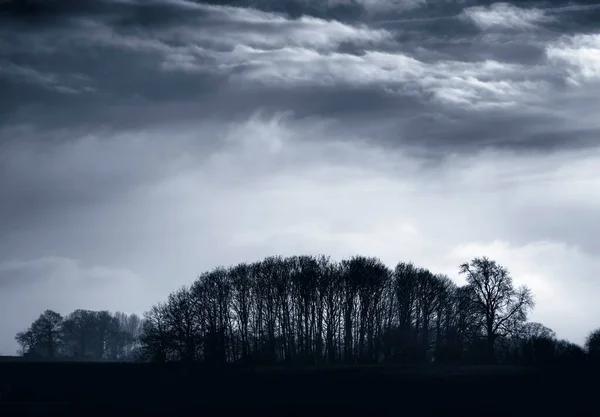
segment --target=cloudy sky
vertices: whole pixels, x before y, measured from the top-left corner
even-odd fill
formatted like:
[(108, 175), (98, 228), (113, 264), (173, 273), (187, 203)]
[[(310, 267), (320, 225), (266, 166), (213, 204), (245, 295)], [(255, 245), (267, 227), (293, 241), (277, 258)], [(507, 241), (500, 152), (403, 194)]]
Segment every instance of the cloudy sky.
[(14, 335), (48, 307), (64, 314), (78, 308), (141, 312), (205, 270), (274, 255), (325, 253), (337, 259), (359, 254), (379, 257), (390, 266), (407, 260), (458, 280), (458, 264), (477, 256), (488, 256), (508, 267), (516, 283), (530, 285), (538, 303), (531, 318), (553, 328), (559, 336), (581, 344), (587, 332), (600, 325), (600, 141), (600, 33), (597, 29), (600, 9), (594, 2), (524, 1), (505, 3), (477, 0), (213, 0), (212, 4), (189, 0), (0, 0), (0, 355), (15, 352)]

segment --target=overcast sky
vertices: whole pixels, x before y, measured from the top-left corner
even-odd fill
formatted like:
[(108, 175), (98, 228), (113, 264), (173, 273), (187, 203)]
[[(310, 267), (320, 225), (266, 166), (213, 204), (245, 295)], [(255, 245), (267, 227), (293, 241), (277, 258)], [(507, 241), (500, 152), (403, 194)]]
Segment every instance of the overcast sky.
[(558, 336), (581, 344), (589, 331), (600, 326), (600, 34), (596, 25), (600, 10), (593, 2), (519, 1), (511, 4), (471, 0), (214, 0), (213, 4), (183, 0), (0, 0), (0, 354), (15, 353), (14, 335), (47, 308), (66, 314), (77, 308), (118, 310), (141, 313), (199, 274), (216, 266), (259, 260), (268, 255), (327, 254), (338, 260), (357, 254), (378, 257), (390, 266), (409, 261), (462, 282), (457, 265), (476, 256), (489, 256), (508, 268), (517, 284), (529, 285), (538, 303), (531, 318), (554, 329)]

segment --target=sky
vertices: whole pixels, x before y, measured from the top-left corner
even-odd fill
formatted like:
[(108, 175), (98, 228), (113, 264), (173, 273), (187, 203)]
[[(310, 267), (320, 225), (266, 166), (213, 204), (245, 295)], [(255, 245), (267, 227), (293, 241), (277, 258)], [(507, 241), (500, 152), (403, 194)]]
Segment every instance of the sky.
[(516, 285), (529, 285), (537, 303), (530, 318), (556, 330), (557, 336), (581, 344), (590, 331), (600, 326), (600, 221), (600, 31), (600, 2), (441, 0), (181, 0), (0, 0), (0, 354), (13, 354), (17, 347), (14, 336), (47, 308), (65, 314), (80, 308), (141, 313), (176, 289), (216, 266), (256, 261), (271, 255), (325, 254), (339, 260), (355, 255), (376, 256), (391, 267), (401, 261), (414, 263), (463, 283), (458, 266), (474, 257), (487, 256), (509, 269)]

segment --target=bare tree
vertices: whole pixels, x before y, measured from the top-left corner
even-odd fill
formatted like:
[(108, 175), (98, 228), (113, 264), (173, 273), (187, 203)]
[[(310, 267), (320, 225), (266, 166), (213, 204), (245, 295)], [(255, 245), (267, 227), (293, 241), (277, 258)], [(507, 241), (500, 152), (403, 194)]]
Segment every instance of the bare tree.
[(485, 257), (472, 259), (470, 263), (465, 263), (460, 266), (460, 273), (465, 276), (472, 295), (472, 303), (480, 319), (479, 323), (486, 336), (488, 360), (494, 361), (494, 344), (498, 337), (507, 335), (515, 331), (518, 325), (526, 320), (528, 311), (534, 306), (533, 298), (529, 289), (524, 286), (515, 288), (507, 269)]
[(154, 362), (165, 362), (171, 355), (172, 339), (168, 325), (167, 312), (167, 308), (165, 304), (159, 304), (152, 307), (149, 311), (144, 314), (143, 329), (143, 333), (141, 337), (142, 351), (142, 357)]
[(187, 287), (183, 287), (169, 295), (165, 308), (165, 317), (171, 336), (173, 345), (181, 359), (187, 362), (192, 362), (196, 360), (199, 348), (201, 335), (200, 330), (201, 322), (197, 317), (196, 301), (193, 297), (191, 292)]
[(244, 362), (248, 361), (250, 354), (250, 318), (252, 306), (251, 291), (253, 284), (251, 270), (248, 264), (240, 264), (228, 270), (232, 289), (232, 303), (233, 319), (235, 323), (235, 330), (238, 336), (239, 341), (238, 348), (238, 358), (242, 359)]

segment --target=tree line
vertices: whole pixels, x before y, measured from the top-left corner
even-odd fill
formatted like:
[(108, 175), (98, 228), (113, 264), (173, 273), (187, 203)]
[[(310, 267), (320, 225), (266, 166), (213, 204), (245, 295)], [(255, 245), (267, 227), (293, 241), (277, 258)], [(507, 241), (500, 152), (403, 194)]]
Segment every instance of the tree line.
[(48, 360), (59, 359), (86, 360), (129, 360), (138, 357), (139, 341), (143, 328), (143, 323), (141, 318), (135, 314), (129, 315), (119, 312), (112, 314), (107, 311), (94, 311), (79, 309), (64, 317), (51, 310), (46, 310), (24, 331), (17, 333), (16, 339), (20, 346), (23, 355), (33, 359), (44, 359)]
[(559, 357), (574, 360), (585, 357), (583, 349), (566, 341), (557, 341), (553, 331), (540, 324), (527, 322), (527, 315), (534, 306), (533, 297), (528, 287), (516, 288), (507, 269), (487, 258), (476, 258), (460, 266), (460, 272), (466, 279), (466, 285), (458, 286), (447, 277), (409, 263), (399, 263), (392, 271), (377, 258), (357, 256), (337, 263), (326, 256), (296, 256), (292, 257), (272, 257), (250, 264), (243, 263), (229, 268), (220, 267), (203, 274), (191, 285), (171, 293), (165, 302), (155, 305), (145, 314), (144, 329), (140, 342), (143, 359), (158, 361), (202, 361), (213, 363), (237, 362), (259, 364), (295, 363), (312, 364), (395, 362), (489, 362), (548, 361)]
[[(122, 326), (123, 319), (104, 312), (76, 311), (63, 320), (46, 311), (43, 321), (16, 336), (27, 353), (34, 348), (52, 357), (58, 339), (62, 350), (72, 356), (90, 355), (95, 358), (133, 358), (156, 362), (177, 361), (216, 364), (236, 363), (257, 365), (288, 364), (424, 363), (428, 362), (457, 363), (573, 363), (600, 356), (600, 330), (591, 333), (585, 348), (557, 338), (554, 332), (541, 324), (526, 321), (535, 304), (530, 288), (515, 286), (507, 269), (487, 257), (475, 258), (461, 265), (459, 271), (467, 282), (461, 287), (445, 276), (403, 261), (391, 270), (377, 258), (357, 256), (337, 262), (326, 256), (294, 256), (290, 257), (270, 257), (258, 262), (216, 268), (199, 276), (196, 281), (171, 293), (166, 300), (153, 306), (131, 333)], [(86, 313), (93, 324), (83, 325)], [(89, 338), (81, 337), (85, 329), (89, 329)]]

